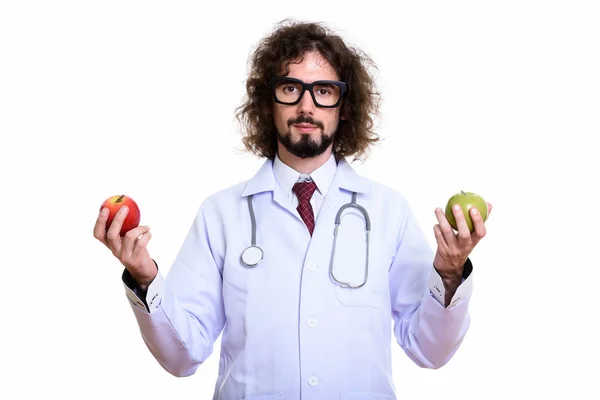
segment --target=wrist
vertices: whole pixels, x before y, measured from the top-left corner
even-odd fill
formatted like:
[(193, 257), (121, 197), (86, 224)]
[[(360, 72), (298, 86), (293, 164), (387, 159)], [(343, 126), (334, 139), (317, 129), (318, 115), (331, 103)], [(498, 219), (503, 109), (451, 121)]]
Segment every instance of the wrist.
[(438, 260), (434, 260), (433, 266), (436, 271), (441, 278), (444, 283), (447, 281), (449, 282), (456, 281), (462, 281), (463, 275), (463, 265), (459, 266), (459, 267), (443, 265), (442, 263), (436, 262)]
[(433, 266), (437, 273), (440, 277), (446, 290), (455, 290), (462, 283), (463, 279), (463, 265), (457, 266), (447, 265), (436, 258), (434, 261)]
[(136, 283), (137, 286), (142, 292), (147, 293), (148, 288), (155, 278), (158, 273), (158, 267), (155, 261), (151, 259), (152, 265), (145, 269), (147, 271), (152, 271), (148, 274), (138, 275), (132, 275), (132, 277)]

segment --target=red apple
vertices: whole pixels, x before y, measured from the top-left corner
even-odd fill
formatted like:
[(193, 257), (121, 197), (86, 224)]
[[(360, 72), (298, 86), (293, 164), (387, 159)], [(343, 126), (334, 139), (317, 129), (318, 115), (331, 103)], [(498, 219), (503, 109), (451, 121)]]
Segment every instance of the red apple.
[(126, 232), (138, 226), (140, 221), (140, 211), (138, 206), (133, 199), (125, 195), (116, 195), (110, 197), (103, 202), (101, 208), (102, 209), (106, 207), (109, 211), (109, 215), (106, 224), (107, 231), (116, 214), (122, 206), (126, 205), (129, 209), (121, 228), (120, 235), (124, 236)]

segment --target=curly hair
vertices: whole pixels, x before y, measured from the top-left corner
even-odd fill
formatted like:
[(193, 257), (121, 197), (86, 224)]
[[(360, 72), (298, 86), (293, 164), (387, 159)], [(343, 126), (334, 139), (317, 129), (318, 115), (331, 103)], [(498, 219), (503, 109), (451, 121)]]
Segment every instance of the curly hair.
[(268, 85), (269, 78), (285, 71), (285, 75), (289, 74), (289, 64), (302, 59), (304, 53), (316, 51), (329, 62), (342, 81), (348, 83), (349, 91), (341, 105), (338, 129), (334, 137), (333, 150), (337, 157), (345, 157), (354, 156), (354, 161), (365, 157), (370, 144), (379, 141), (379, 137), (374, 131), (374, 117), (379, 114), (380, 97), (375, 88), (375, 82), (369, 71), (369, 67), (377, 69), (370, 57), (360, 50), (347, 46), (341, 37), (335, 34), (328, 28), (318, 23), (293, 22), (287, 19), (279, 23), (279, 27), (261, 41), (249, 60), (250, 71), (246, 84), (246, 96), (242, 105), (237, 108), (236, 117), (242, 126), (242, 141), (246, 149), (259, 157), (274, 158), (277, 151), (277, 138), (275, 124), (272, 116), (273, 104), (271, 90)]

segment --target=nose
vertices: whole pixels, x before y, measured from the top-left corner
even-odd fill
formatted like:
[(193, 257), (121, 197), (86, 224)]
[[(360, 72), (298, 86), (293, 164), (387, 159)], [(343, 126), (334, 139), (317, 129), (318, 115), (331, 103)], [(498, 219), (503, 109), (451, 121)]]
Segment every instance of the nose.
[(312, 97), (309, 91), (310, 90), (305, 90), (303, 93), (302, 99), (300, 101), (297, 106), (299, 115), (300, 114), (313, 114), (316, 107), (316, 106), (313, 101)]

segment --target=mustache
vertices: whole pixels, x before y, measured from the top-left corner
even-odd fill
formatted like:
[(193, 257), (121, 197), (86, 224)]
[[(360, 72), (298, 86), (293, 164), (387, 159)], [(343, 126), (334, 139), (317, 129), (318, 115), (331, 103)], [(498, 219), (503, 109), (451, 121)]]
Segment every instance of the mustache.
[(300, 116), (296, 118), (290, 118), (287, 123), (289, 128), (293, 125), (298, 124), (305, 123), (313, 125), (323, 130), (324, 129), (324, 125), (321, 121), (313, 119), (312, 117), (308, 116)]

